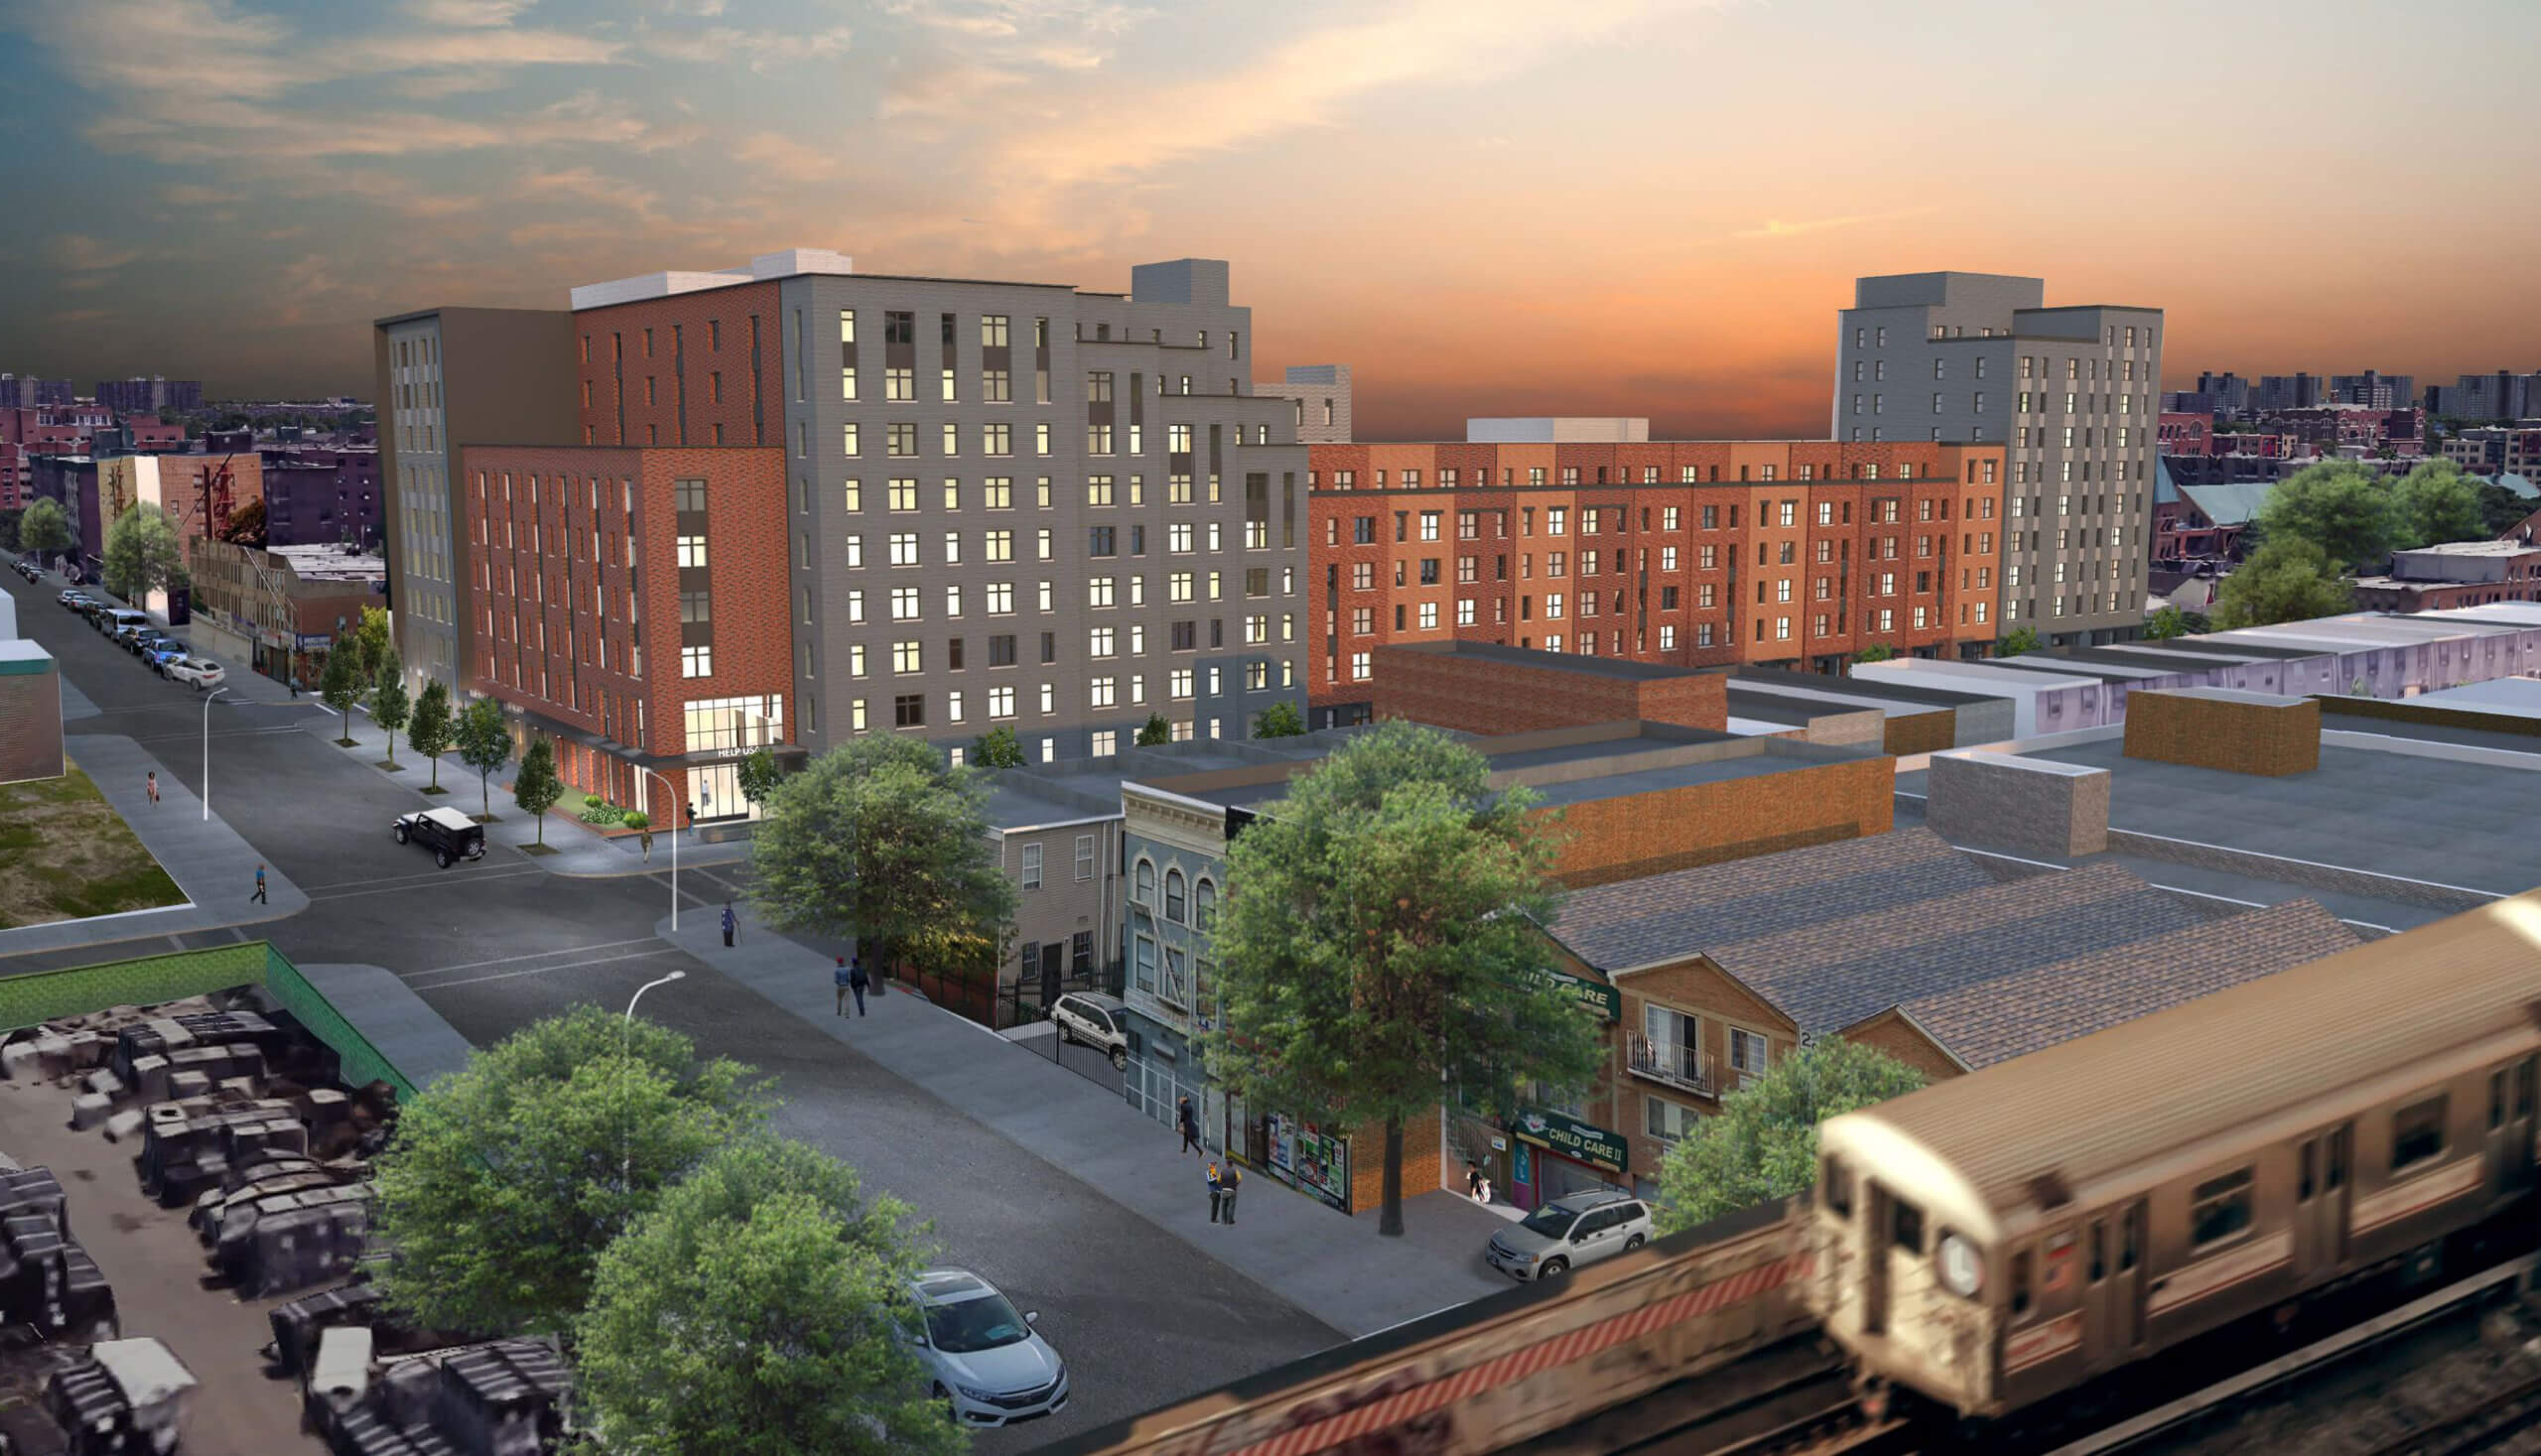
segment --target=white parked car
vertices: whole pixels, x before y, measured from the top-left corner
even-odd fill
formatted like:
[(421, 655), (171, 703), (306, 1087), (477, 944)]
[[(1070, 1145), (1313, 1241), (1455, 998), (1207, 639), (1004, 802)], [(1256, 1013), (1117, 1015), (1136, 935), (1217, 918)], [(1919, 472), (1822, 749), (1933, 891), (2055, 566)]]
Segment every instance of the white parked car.
[(1103, 1050), (1116, 1067), (1126, 1069), (1128, 1044), (1126, 1005), (1117, 997), (1093, 993), (1076, 993), (1063, 995), (1051, 1007), (1051, 1017), (1063, 1042), (1079, 1042)]
[(210, 659), (189, 656), (169, 661), (163, 668), (165, 675), (173, 680), (189, 684), (203, 690), (219, 685), (226, 675), (223, 667)]
[(948, 1402), (958, 1424), (993, 1427), (1055, 1413), (1066, 1406), (1069, 1390), (1063, 1360), (1031, 1329), (1038, 1312), (1021, 1313), (982, 1275), (950, 1267), (925, 1270), (910, 1286), (920, 1318), (904, 1324), (904, 1333), (929, 1374), (935, 1396)]
[(1655, 1234), (1653, 1219), (1645, 1203), (1617, 1188), (1570, 1195), (1538, 1207), (1524, 1220), (1492, 1236), (1486, 1251), (1486, 1261), (1504, 1273), (1521, 1280), (1554, 1279), (1576, 1265), (1642, 1248)]

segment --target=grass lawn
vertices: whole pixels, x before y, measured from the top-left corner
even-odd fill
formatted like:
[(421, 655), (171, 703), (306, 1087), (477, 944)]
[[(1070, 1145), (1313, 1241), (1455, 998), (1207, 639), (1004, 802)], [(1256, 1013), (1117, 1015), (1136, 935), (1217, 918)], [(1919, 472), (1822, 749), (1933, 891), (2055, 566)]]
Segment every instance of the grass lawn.
[(185, 903), (184, 894), (85, 774), (74, 766), (64, 777), (0, 785), (0, 928), (86, 917)]

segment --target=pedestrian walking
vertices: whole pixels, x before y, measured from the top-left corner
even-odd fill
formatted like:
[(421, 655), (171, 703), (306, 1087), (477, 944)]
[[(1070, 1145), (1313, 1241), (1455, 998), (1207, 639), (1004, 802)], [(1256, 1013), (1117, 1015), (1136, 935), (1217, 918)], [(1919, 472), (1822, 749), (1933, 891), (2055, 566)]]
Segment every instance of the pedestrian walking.
[(1231, 1227), (1235, 1224), (1237, 1196), (1242, 1179), (1239, 1169), (1230, 1161), (1221, 1174), (1221, 1191), (1223, 1222)]
[(855, 998), (858, 1016), (866, 1016), (865, 995), (870, 985), (869, 977), (862, 964), (861, 956), (850, 961), (847, 968), (848, 986)]
[(148, 801), (154, 808), (160, 801), (160, 795), (155, 770), (151, 770), (147, 776), (146, 790)]
[(850, 975), (846, 959), (837, 956), (834, 960), (834, 984), (836, 1003), (835, 1015), (843, 1017), (847, 1014), (847, 1004), (851, 989)]
[(255, 872), (255, 885), (252, 900), (259, 903), (268, 903), (266, 873), (265, 864), (258, 862)]
[(1210, 1201), (1210, 1221), (1214, 1224), (1219, 1222), (1224, 1192), (1217, 1164), (1213, 1160), (1207, 1164), (1206, 1174)]
[(1178, 1123), (1183, 1137), (1181, 1151), (1200, 1151), (1196, 1113), (1189, 1097), (1185, 1095), (1180, 1099), (1177, 1113)]
[(724, 945), (729, 949), (735, 945), (736, 925), (736, 917), (729, 899), (722, 913), (722, 925)]

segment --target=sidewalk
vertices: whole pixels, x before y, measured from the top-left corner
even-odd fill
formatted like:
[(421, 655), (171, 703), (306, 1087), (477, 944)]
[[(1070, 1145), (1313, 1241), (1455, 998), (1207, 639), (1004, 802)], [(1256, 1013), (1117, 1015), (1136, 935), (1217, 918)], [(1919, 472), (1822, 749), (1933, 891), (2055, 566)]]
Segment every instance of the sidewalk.
[[(453, 752), (442, 755), (440, 782), (446, 793), (438, 796), (422, 792), (432, 781), (431, 765), (416, 756), (398, 734), (397, 772), (375, 767), (386, 758), (390, 735), (357, 707), (350, 716), (350, 734), (359, 746), (348, 749), (335, 745), (345, 727), (343, 716), (305, 693), (299, 703), (312, 711), (302, 728), (323, 742), (327, 751), (338, 753), (415, 792), (418, 808), (447, 805), (473, 817), (487, 800), (480, 795), (477, 773)], [(547, 816), (545, 844), (556, 853), (531, 856), (537, 865), (559, 875), (597, 877), (667, 873), (671, 866), (671, 833), (657, 830), (650, 863), (645, 861), (637, 837), (602, 838), (578, 822), (581, 795), (570, 786)], [(489, 844), (531, 846), (539, 843), (538, 819), (519, 810), (504, 785), (509, 764), (488, 779), (495, 822), (484, 826)], [(753, 851), (749, 840), (707, 842), (691, 836), (682, 838), (678, 851), (681, 867), (747, 863)], [(253, 674), (239, 674), (261, 685), (253, 701), (290, 702), (288, 687)]]
[[(173, 935), (286, 918), (308, 907), (308, 898), (278, 869), (268, 864), (268, 903), (251, 902), (258, 853), (216, 814), (205, 821), (201, 800), (161, 760), (126, 736), (81, 734), (68, 739), (69, 754), (188, 897), (186, 905), (0, 930), (0, 957)], [(154, 808), (146, 800), (145, 776), (158, 770), (162, 801)]]
[(1405, 1199), (1405, 1238), (1379, 1238), (1375, 1211), (1351, 1219), (1279, 1184), (1264, 1172), (1248, 1171), (1235, 1228), (1210, 1226), (1199, 1159), (1176, 1153), (1177, 1134), (1131, 1110), (1120, 1097), (990, 1030), (898, 989), (869, 999), (869, 1015), (860, 1019), (835, 1016), (832, 960), (767, 929), (739, 904), (739, 945), (724, 949), (718, 912), (684, 916), (677, 934), (662, 919), (656, 933), (728, 976), (1109, 1198), (1354, 1338), (1509, 1287), (1479, 1257), (1502, 1217), (1443, 1190)]

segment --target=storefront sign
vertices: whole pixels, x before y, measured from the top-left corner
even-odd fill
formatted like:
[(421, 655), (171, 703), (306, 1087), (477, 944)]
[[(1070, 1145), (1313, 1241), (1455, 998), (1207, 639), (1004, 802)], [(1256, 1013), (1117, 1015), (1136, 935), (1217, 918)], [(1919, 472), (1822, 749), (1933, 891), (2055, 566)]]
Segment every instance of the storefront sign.
[(1620, 994), (1612, 986), (1546, 968), (1538, 968), (1531, 973), (1536, 981), (1572, 994), (1586, 1009), (1608, 1021), (1620, 1021)]
[(1520, 1114), (1512, 1130), (1518, 1137), (1567, 1157), (1620, 1174), (1628, 1170), (1629, 1147), (1622, 1135), (1552, 1111), (1528, 1110)]

